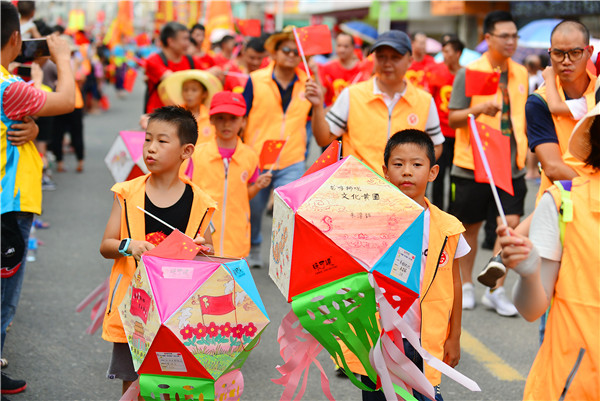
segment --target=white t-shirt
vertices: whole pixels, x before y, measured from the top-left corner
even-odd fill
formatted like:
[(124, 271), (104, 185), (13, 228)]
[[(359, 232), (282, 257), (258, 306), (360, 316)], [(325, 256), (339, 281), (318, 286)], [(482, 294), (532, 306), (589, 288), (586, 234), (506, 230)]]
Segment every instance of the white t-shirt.
[[(428, 208), (424, 213), (424, 224), (421, 261), (421, 268), (419, 284), (419, 288), (421, 288), (424, 277), (429, 241), (430, 211)], [(404, 321), (409, 324), (412, 329), (420, 336), (421, 320), (420, 298), (417, 298), (403, 317)], [(471, 249), (461, 233), (457, 246), (454, 258), (457, 259), (464, 256), (469, 253)]]
[[(350, 105), (349, 86), (341, 92), (336, 101), (326, 115), (326, 120), (329, 126), (330, 132), (337, 137), (341, 137), (347, 130), (347, 125)], [(435, 145), (441, 145), (444, 141), (444, 137), (441, 131), (438, 112), (433, 98), (431, 98), (431, 103), (429, 108), (429, 112), (426, 124), (425, 131), (429, 135)], [(390, 97), (379, 89), (377, 85), (377, 79), (374, 77), (374, 88), (373, 93), (382, 95), (384, 101), (390, 112), (405, 93), (406, 89), (403, 92), (395, 93), (393, 97)]]
[(549, 260), (560, 261), (562, 256), (562, 244), (560, 240), (560, 232), (558, 211), (553, 196), (549, 193), (544, 193), (536, 207), (531, 223), (529, 237), (541, 257)]

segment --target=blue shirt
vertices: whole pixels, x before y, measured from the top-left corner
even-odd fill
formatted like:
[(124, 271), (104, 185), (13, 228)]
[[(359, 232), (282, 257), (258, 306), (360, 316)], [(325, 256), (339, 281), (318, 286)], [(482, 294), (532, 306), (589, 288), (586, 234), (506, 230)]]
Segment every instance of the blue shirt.
[[(550, 112), (547, 103), (536, 94), (533, 94), (528, 97), (525, 108), (526, 118), (526, 127), (529, 147), (532, 152), (535, 151), (535, 147), (541, 144), (548, 143), (559, 143), (551, 113)], [(571, 99), (565, 94), (566, 101), (567, 100)]]

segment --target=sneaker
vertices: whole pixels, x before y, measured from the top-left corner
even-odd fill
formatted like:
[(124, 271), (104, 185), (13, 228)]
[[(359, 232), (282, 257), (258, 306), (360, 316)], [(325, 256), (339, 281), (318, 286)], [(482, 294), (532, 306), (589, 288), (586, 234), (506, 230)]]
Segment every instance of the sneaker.
[(475, 296), (474, 287), (472, 283), (465, 283), (462, 287), (462, 308), (471, 310), (474, 309), (475, 305)]
[(257, 245), (252, 245), (251, 248), (249, 256), (247, 257), (247, 261), (248, 265), (252, 268), (261, 268), (263, 263), (262, 261), (261, 244), (255, 244)]
[(56, 190), (56, 184), (51, 180), (49, 176), (45, 175), (43, 175), (42, 180), (42, 190), (47, 191), (52, 191)]
[(480, 283), (490, 288), (496, 287), (496, 283), (499, 278), (503, 277), (506, 273), (506, 267), (502, 264), (502, 260), (500, 254), (498, 254), (490, 259), (486, 266), (478, 276), (477, 279)]
[(500, 287), (492, 292), (488, 287), (485, 293), (482, 298), (483, 305), (489, 308), (494, 309), (499, 315), (504, 316), (515, 316), (519, 314), (516, 308), (506, 295), (504, 287)]
[(8, 366), (8, 362), (6, 358), (0, 358), (0, 367), (3, 369), (7, 367)]
[(1, 394), (16, 394), (21, 392), (25, 390), (27, 386), (26, 382), (23, 380), (16, 380), (11, 378), (3, 372), (1, 374)]

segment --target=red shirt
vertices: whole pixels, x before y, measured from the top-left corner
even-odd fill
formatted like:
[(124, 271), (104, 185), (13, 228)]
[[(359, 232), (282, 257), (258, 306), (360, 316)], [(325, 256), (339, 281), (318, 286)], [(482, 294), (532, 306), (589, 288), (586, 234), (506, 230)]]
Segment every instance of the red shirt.
[(448, 122), (449, 109), (448, 107), (451, 95), (455, 75), (452, 74), (444, 63), (437, 64), (429, 65), (425, 70), (425, 89), (431, 93), (435, 102), (438, 112), (442, 132), (445, 137), (454, 138), (455, 136), (455, 130), (449, 127)]
[(26, 116), (36, 115), (43, 107), (46, 101), (46, 92), (35, 88), (31, 85), (24, 82), (14, 82), (5, 89), (2, 107), (3, 107), (5, 115), (10, 119), (15, 120), (21, 120)]
[(366, 80), (371, 76), (361, 71), (360, 66), (360, 62), (357, 62), (353, 68), (347, 69), (342, 66), (339, 60), (333, 60), (319, 67), (319, 71), (321, 79), (326, 91), (325, 96), (325, 103), (327, 107), (333, 104), (342, 90), (351, 84)]
[(405, 75), (411, 82), (413, 84), (422, 89), (425, 87), (425, 69), (430, 65), (435, 64), (435, 61), (433, 57), (426, 54), (420, 62), (414, 61), (411, 65)]
[(204, 55), (200, 57), (196, 56), (192, 59), (194, 59), (195, 67), (199, 69), (204, 70), (208, 69), (216, 65), (216, 64), (213, 58), (207, 53), (204, 54)]
[[(170, 70), (174, 72), (191, 69), (192, 66), (190, 65), (186, 56), (182, 56), (178, 64), (167, 59), (168, 64), (166, 67), (158, 52), (148, 57), (146, 61), (146, 74), (147, 82), (150, 93), (150, 97), (145, 112), (150, 113), (155, 109), (164, 106), (163, 102), (161, 101), (156, 88), (160, 82), (161, 78), (166, 71)], [(200, 60), (197, 58), (193, 58), (196, 67), (200, 67)]]

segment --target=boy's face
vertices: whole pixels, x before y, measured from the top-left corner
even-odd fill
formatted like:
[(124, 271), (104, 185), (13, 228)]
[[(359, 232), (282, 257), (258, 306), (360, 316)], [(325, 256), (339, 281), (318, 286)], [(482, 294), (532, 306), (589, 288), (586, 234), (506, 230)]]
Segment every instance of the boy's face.
[(245, 125), (245, 116), (236, 116), (232, 114), (224, 113), (218, 113), (211, 116), (210, 119), (211, 123), (215, 126), (216, 135), (220, 138), (225, 140), (229, 140), (237, 137)]
[(191, 108), (195, 108), (200, 106), (206, 99), (207, 93), (202, 84), (199, 81), (191, 79), (184, 82), (182, 86), (182, 96), (186, 107)]
[(391, 151), (387, 166), (383, 166), (384, 177), (391, 183), (400, 189), (403, 193), (423, 206), (425, 193), (428, 182), (434, 181), (437, 176), (439, 169), (439, 165), (430, 166), (430, 162), (426, 152), (422, 147), (412, 143), (399, 144)]
[(181, 164), (185, 159), (190, 157), (194, 150), (194, 144), (188, 144), (182, 145), (178, 135), (177, 128), (174, 124), (164, 121), (151, 120), (148, 124), (143, 150), (144, 161), (149, 171), (153, 173), (160, 173), (172, 171), (178, 171)]

